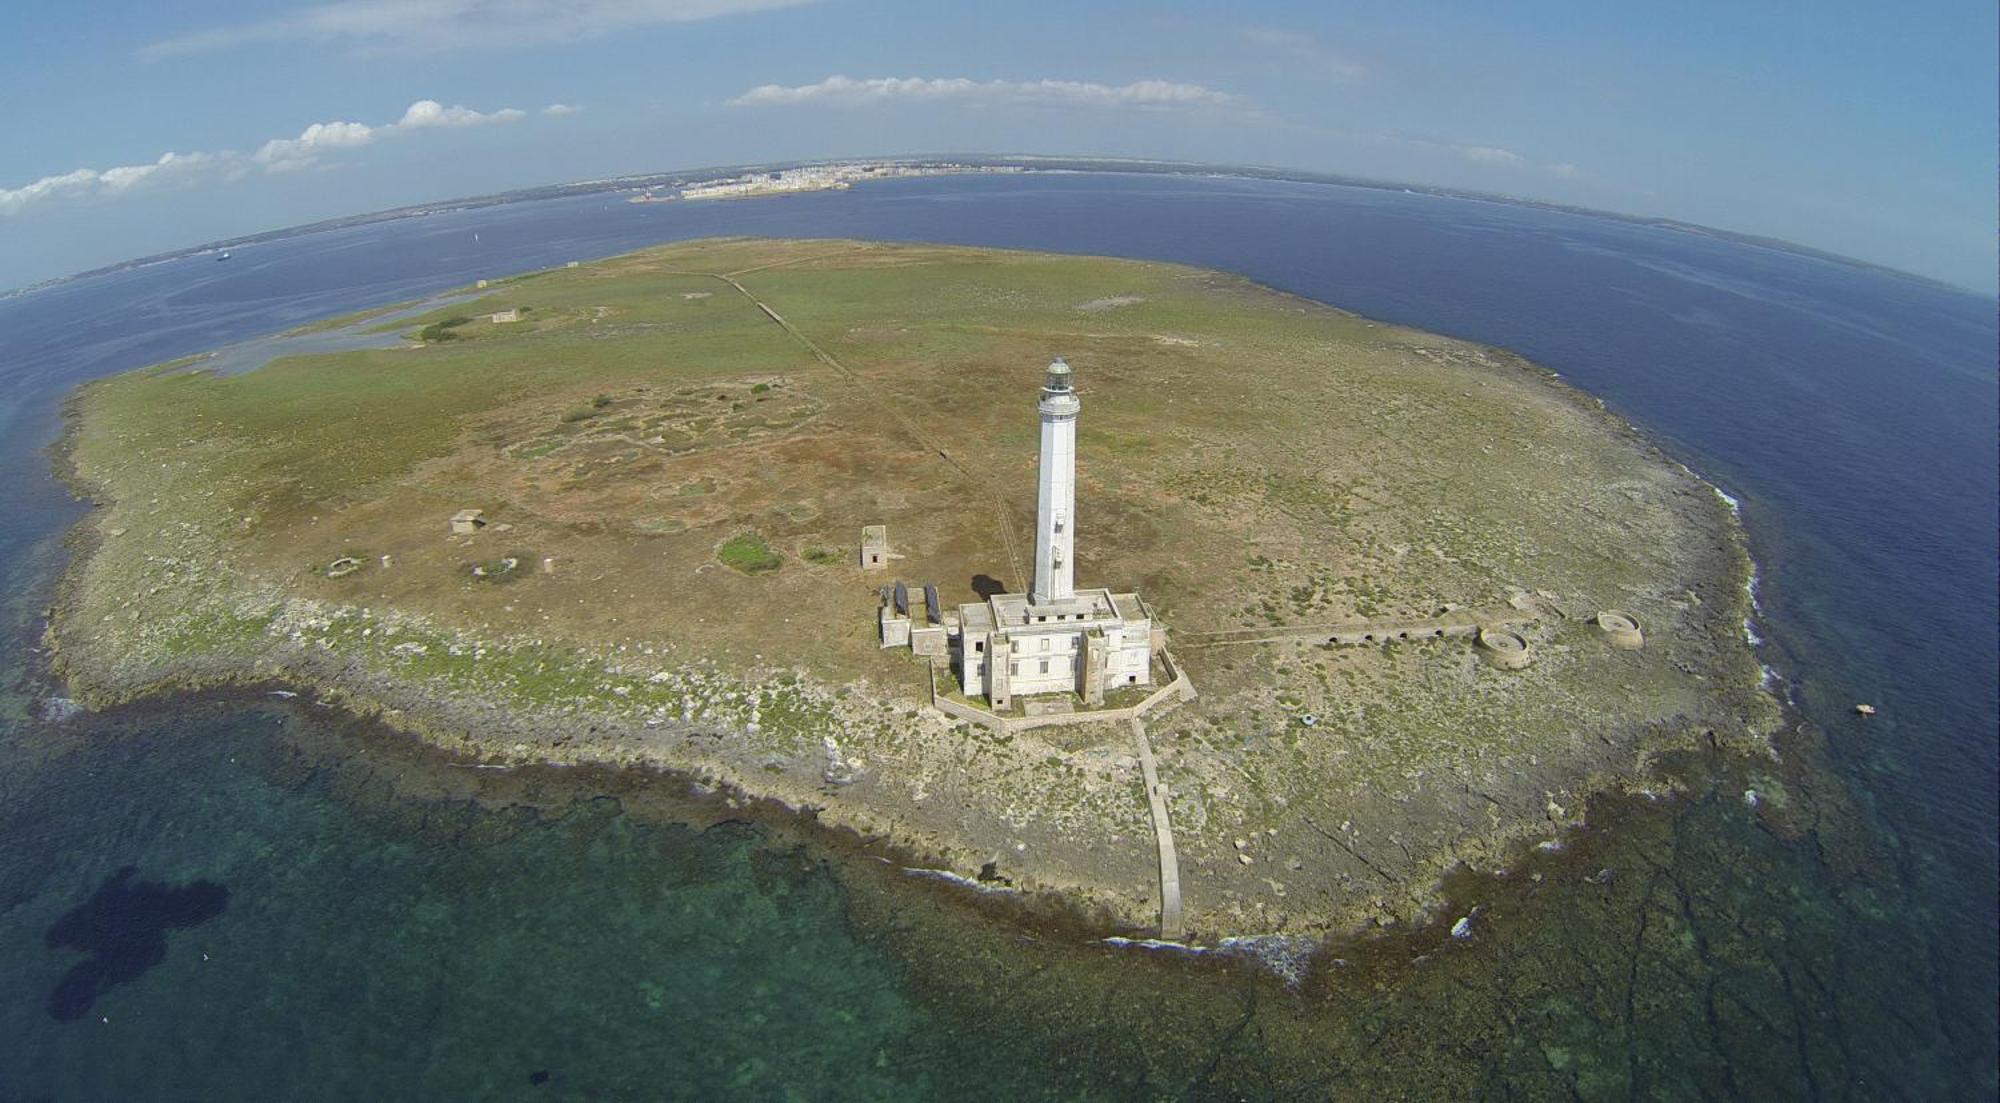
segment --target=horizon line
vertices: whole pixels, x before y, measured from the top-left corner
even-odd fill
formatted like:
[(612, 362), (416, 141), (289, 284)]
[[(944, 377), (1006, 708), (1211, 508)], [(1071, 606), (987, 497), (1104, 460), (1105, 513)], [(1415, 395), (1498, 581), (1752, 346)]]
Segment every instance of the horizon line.
[(835, 164), (957, 162), (999, 164), (1061, 162), (1105, 168), (1077, 168), (1068, 171), (1116, 173), (1123, 167), (1148, 166), (1179, 170), (1200, 170), (1209, 175), (1388, 190), (1546, 210), (1693, 234), (1882, 273), (1988, 301), (2000, 301), (2000, 290), (1988, 291), (1779, 237), (1707, 225), (1661, 215), (1645, 215), (1505, 193), (1275, 165), (1078, 154), (960, 153), (869, 155), (778, 160), (680, 168), (545, 183), (480, 194), (423, 201), (292, 224), (135, 257), (0, 291), (0, 299), (15, 298), (74, 281), (164, 262), (204, 252), (413, 217), (447, 208), (529, 202), (635, 187), (639, 181), (701, 173), (729, 173)]

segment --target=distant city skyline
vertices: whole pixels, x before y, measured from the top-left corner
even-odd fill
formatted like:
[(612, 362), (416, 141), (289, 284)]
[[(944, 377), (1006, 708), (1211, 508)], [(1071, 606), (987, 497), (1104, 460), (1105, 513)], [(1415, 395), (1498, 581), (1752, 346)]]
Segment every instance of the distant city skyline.
[(1421, 2), (1385, 13), (1334, 5), (1248, 4), (1226, 10), (1105, 3), (1085, 10), (928, 8), (867, 0), (576, 0), (546, 7), (507, 0), (339, 0), (307, 6), (202, 0), (172, 7), (12, 8), (0, 14), (0, 95), (13, 107), (0, 157), (0, 287), (13, 287), (151, 253), (372, 210), (559, 182), (711, 165), (948, 153), (1129, 157), (1271, 166), (1497, 193), (1776, 237), (1992, 294), (1996, 288), (1996, 40), (2000, 26), (1992, 4), (1828, 5), (1782, 12), (1707, 2), (1666, 10), (1531, 3), (1495, 10)]

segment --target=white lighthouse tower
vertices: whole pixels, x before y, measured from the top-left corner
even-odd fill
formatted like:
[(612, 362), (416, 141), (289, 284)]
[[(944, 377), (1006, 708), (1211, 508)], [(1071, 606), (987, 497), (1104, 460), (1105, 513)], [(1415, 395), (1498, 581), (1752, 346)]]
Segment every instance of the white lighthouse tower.
[(1074, 597), (1073, 571), (1076, 423), (1081, 404), (1073, 389), (1070, 368), (1060, 356), (1048, 366), (1039, 402), (1041, 437), (1035, 569), (1030, 603), (1043, 606)]
[[(1081, 404), (1073, 388), (1070, 367), (1059, 357), (1047, 367), (1038, 403), (1041, 433), (1035, 569), (1029, 592), (992, 595), (981, 602), (959, 605), (954, 659), (966, 697), (984, 696), (995, 711), (1010, 712), (1017, 697), (1073, 693), (1085, 710), (1102, 706), (1108, 689), (1154, 684), (1152, 657), (1165, 638), (1137, 593), (1115, 593), (1107, 588), (1077, 589), (1074, 584), (1076, 423)], [(885, 606), (882, 617), (884, 646), (900, 645), (907, 630), (914, 650), (916, 628), (892, 628), (892, 621), (908, 625), (907, 614), (897, 617)]]

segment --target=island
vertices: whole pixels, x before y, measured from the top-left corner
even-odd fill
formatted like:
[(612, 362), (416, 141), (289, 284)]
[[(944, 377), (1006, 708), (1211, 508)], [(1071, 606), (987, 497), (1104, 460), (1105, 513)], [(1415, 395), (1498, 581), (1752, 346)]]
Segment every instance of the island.
[[(775, 800), (972, 885), (1064, 900), (1120, 929), (1184, 937), (1344, 931), (1430, 916), (1445, 873), (1500, 866), (1580, 816), (1591, 793), (1615, 786), (1671, 786), (1648, 762), (1690, 745), (1762, 751), (1780, 716), (1745, 636), (1751, 565), (1729, 503), (1600, 404), (1514, 354), (1358, 317), (1214, 271), (1141, 261), (862, 241), (709, 239), (489, 281), (418, 309), (342, 323), (381, 328), (385, 346), (282, 358), (244, 371), (196, 357), (90, 383), (73, 398), (60, 461), (77, 492), (94, 502), (50, 620), (49, 644), (78, 701), (98, 709), (160, 691), (232, 685), (286, 685), (488, 763), (622, 764), (741, 799)], [(998, 651), (1071, 614), (1080, 621), (1053, 676), (1034, 650), (1008, 692), (994, 693)]]

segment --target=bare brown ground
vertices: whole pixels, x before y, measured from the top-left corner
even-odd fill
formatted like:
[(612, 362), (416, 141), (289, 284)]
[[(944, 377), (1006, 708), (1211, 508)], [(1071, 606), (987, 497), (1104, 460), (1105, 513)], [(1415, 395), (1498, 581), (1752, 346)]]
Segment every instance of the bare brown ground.
[[(1145, 808), (1121, 729), (1065, 728), (993, 746), (964, 728), (917, 716), (923, 669), (875, 645), (876, 588), (895, 579), (936, 582), (949, 602), (972, 600), (976, 579), (1015, 588), (1034, 506), (1035, 385), (1050, 356), (1067, 355), (1081, 382), (1078, 581), (1141, 591), (1163, 616), (1203, 699), (1151, 723), (1180, 838), (1191, 925), (1203, 931), (1352, 924), (1420, 909), (1437, 875), (1459, 861), (1503, 862), (1510, 846), (1567, 818), (1587, 788), (1633, 774), (1654, 750), (1695, 738), (1753, 738), (1769, 720), (1740, 631), (1745, 563), (1732, 521), (1708, 489), (1579, 394), (1505, 353), (1367, 321), (1218, 274), (1158, 264), (847, 242), (715, 241), (671, 247), (504, 284), (464, 313), (525, 306), (523, 323), (459, 325), (453, 339), (418, 349), (284, 362), (238, 378), (128, 376), (89, 393), (75, 443), (80, 477), (119, 503), (99, 525), (126, 530), (83, 573), (69, 651), (136, 684), (205, 647), (194, 628), (147, 644), (119, 636), (121, 623), (179, 624), (174, 589), (148, 594), (146, 552), (170, 546), (228, 567), (229, 586), (272, 587), (342, 609), (407, 611), (454, 630), (684, 668), (701, 662), (753, 686), (796, 674), (838, 700), (821, 728), (682, 743), (673, 726), (604, 736), (595, 756), (725, 768), (749, 790), (827, 805), (826, 817), (920, 841), (969, 872), (994, 857), (1018, 880), (1078, 889), (1142, 915), (1154, 890)], [(1536, 666), (1518, 674), (1491, 669), (1463, 641), (1330, 650), (1302, 643), (1193, 647), (1212, 632), (1401, 617), (1501, 603), (1537, 594)], [(1614, 605), (1639, 614), (1651, 641), (1644, 652), (1613, 652), (1588, 627), (1591, 613)], [(887, 573), (864, 573), (854, 562), (861, 526), (886, 523), (897, 559)], [(745, 574), (717, 552), (748, 534), (778, 553), (778, 569)], [(521, 716), (587, 714), (602, 701), (487, 701)], [(822, 735), (863, 765), (839, 784), (823, 782)], [(584, 753), (511, 724), (501, 738), (558, 758)], [(493, 523), (476, 537), (448, 537), (444, 519), (471, 506)], [(324, 565), (346, 554), (368, 569), (327, 579)], [(401, 686), (399, 707), (440, 693)]]

